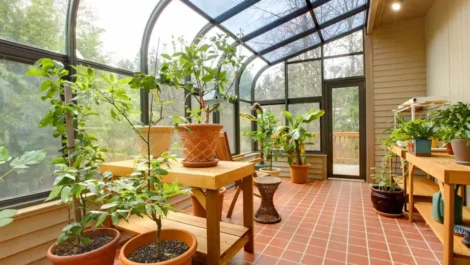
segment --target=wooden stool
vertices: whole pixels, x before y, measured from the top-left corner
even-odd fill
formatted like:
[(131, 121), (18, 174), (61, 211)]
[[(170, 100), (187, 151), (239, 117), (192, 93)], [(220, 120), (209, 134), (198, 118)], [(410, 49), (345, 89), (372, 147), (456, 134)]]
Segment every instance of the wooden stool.
[(262, 199), (261, 204), (254, 216), (254, 221), (265, 224), (270, 224), (277, 223), (281, 221), (281, 217), (275, 208), (273, 201), (274, 194), (281, 182), (281, 179), (277, 177), (271, 177), (268, 176), (264, 177), (257, 177), (254, 181), (260, 192), (261, 198)]

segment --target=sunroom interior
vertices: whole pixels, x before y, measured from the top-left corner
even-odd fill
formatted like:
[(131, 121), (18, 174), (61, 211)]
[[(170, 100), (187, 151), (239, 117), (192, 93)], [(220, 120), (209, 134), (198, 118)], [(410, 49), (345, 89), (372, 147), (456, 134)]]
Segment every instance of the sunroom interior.
[[(358, 264), (470, 264), (470, 200), (466, 185), (470, 183), (469, 146), (462, 147), (466, 162), (459, 158), (454, 142), (458, 138), (470, 140), (470, 2), (466, 0), (78, 0), (0, 0), (0, 264), (89, 264), (83, 257), (69, 263), (50, 257), (50, 248), (70, 231), (63, 228), (76, 223), (76, 200), (93, 200), (93, 209), (83, 209), (83, 215), (92, 219), (83, 229), (94, 229), (96, 224), (119, 231), (111, 261), (90, 264), (131, 264), (126, 249), (128, 244), (143, 234), (157, 231), (150, 212), (162, 217), (164, 227), (186, 230), (198, 243), (190, 260), (194, 264)], [(92, 112), (82, 129), (94, 136), (96, 145), (106, 150), (95, 168), (85, 167), (85, 171), (96, 171), (78, 191), (58, 180), (58, 157), (76, 163), (72, 149), (84, 142), (78, 129), (67, 135), (68, 126), (80, 126), (76, 119), (81, 112), (69, 112), (57, 118), (63, 126), (47, 122), (43, 117), (60, 106), (78, 105), (95, 95), (83, 87), (114, 93), (106, 87), (115, 80), (123, 87), (124, 100), (134, 108), (129, 117), (143, 128), (153, 125), (154, 115), (164, 118), (157, 125), (173, 127), (177, 117), (186, 124), (204, 124), (206, 102), (208, 123), (222, 125), (211, 142), (201, 145), (214, 147), (210, 154), (216, 163), (200, 168), (189, 163), (187, 139), (193, 132), (180, 123), (172, 132), (169, 159), (138, 161), (148, 150), (141, 147), (145, 132), (130, 126), (124, 111), (99, 99), (93, 102)], [(143, 173), (136, 177), (137, 166), (144, 165), (154, 168), (171, 163), (158, 178), (163, 183), (179, 182), (182, 189), (167, 197), (158, 195), (163, 204), (144, 212), (142, 218), (115, 201), (107, 204), (104, 198), (111, 199), (115, 180), (143, 177), (141, 181), (157, 182)], [(202, 67), (214, 75), (209, 92), (191, 87), (203, 78), (193, 72), (164, 84), (164, 66), (185, 67), (192, 47), (196, 53), (205, 45), (223, 49)], [(393, 133), (402, 128), (406, 124), (427, 124), (435, 133), (425, 138), (436, 139), (427, 155), (419, 154), (415, 137), (403, 133), (409, 147)], [(453, 129), (463, 133), (448, 140), (443, 135), (448, 122), (439, 119), (439, 113), (468, 110)], [(132, 85), (138, 76), (152, 77), (159, 87), (150, 91)], [(295, 182), (292, 159), (306, 164), (305, 181)], [(43, 68), (50, 62), (65, 73), (58, 78)], [(267, 137), (263, 117), (272, 117), (274, 121)], [(298, 145), (299, 134), (311, 138), (306, 144)], [(224, 99), (209, 105), (213, 95)], [(447, 153), (446, 146), (453, 146), (455, 156)], [(81, 94), (68, 86), (82, 90), (84, 97), (70, 98)], [(155, 191), (168, 189), (158, 182)], [(55, 93), (51, 84), (62, 84)], [(79, 168), (81, 161), (65, 168)], [(292, 127), (301, 120), (300, 131)]]

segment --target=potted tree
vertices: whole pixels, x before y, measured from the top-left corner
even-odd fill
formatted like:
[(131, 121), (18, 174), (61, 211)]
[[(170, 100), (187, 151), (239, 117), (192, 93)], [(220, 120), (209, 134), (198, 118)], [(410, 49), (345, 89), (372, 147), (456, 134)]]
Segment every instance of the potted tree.
[(470, 119), (469, 121), (470, 113), (470, 103), (465, 103), (459, 102), (449, 106), (445, 109), (440, 110), (436, 110), (432, 116), (439, 129), (441, 139), (449, 145), (450, 142), (451, 149), (455, 155), (456, 163), (470, 165)]
[(406, 135), (412, 139), (412, 143), (408, 143), (408, 150), (417, 156), (431, 156), (431, 142), (430, 138), (436, 134), (436, 130), (435, 126), (430, 121), (426, 120), (417, 119), (417, 120), (406, 122), (403, 126), (403, 131)]
[[(67, 224), (63, 229), (55, 244), (48, 249), (47, 257), (53, 264), (114, 264), (114, 259), (120, 235), (117, 230), (109, 228), (87, 229), (98, 216), (91, 212), (91, 207), (94, 203), (94, 198), (88, 194), (101, 190), (104, 185), (93, 177), (99, 175), (99, 167), (103, 160), (103, 154), (106, 150), (100, 148), (97, 144), (97, 139), (86, 130), (87, 120), (90, 116), (97, 115), (90, 106), (94, 103), (93, 96), (90, 92), (94, 85), (94, 75), (92, 71), (80, 71), (74, 76), (76, 80), (72, 82), (64, 80), (69, 74), (62, 64), (49, 59), (41, 59), (25, 74), (29, 76), (38, 76), (47, 78), (40, 87), (42, 94), (41, 100), (50, 102), (51, 108), (38, 125), (43, 128), (50, 126), (54, 128), (54, 137), (63, 139), (64, 147), (60, 156), (51, 162), (56, 165), (54, 187), (48, 196), (48, 201), (59, 197), (61, 203), (67, 205), (69, 212)], [(95, 224), (96, 228), (101, 226), (104, 219), (98, 219)], [(66, 101), (58, 100), (62, 96)]]
[[(20, 156), (12, 159), (12, 158), (5, 146), (0, 146), (0, 165), (4, 164), (10, 161), (8, 170), (0, 176), (0, 182), (3, 181), (6, 176), (19, 169), (23, 170), (28, 168), (33, 165), (38, 164), (44, 160), (47, 152), (43, 150), (30, 151), (26, 152)], [(1, 211), (0, 212), (0, 227), (3, 227), (13, 222), (13, 218), (16, 214), (18, 210), (12, 209), (6, 209)]]
[[(169, 201), (170, 197), (189, 192), (180, 188), (177, 182), (171, 184), (163, 183), (162, 176), (167, 175), (171, 161), (176, 161), (176, 157), (164, 151), (159, 157), (154, 157), (151, 151), (152, 139), (150, 135), (151, 122), (144, 134), (139, 134), (142, 141), (146, 146), (147, 153), (135, 159), (136, 166), (133, 174), (126, 178), (113, 179), (111, 174), (105, 174), (106, 183), (97, 196), (99, 202), (103, 204), (100, 209), (91, 212), (101, 220), (105, 220), (109, 215), (116, 226), (121, 218), (126, 220), (132, 215), (145, 216), (156, 223), (156, 231), (143, 234), (136, 237), (127, 242), (120, 251), (119, 259), (122, 264), (136, 264), (140, 263), (153, 264), (191, 264), (192, 256), (196, 253), (197, 243), (196, 238), (189, 232), (177, 229), (162, 229), (162, 220), (173, 207)], [(135, 112), (130, 98), (121, 86), (126, 83), (126, 79), (117, 80), (112, 77), (104, 79), (110, 84), (106, 89), (93, 89), (98, 101), (108, 103), (111, 107), (110, 111), (111, 117), (117, 120), (125, 120), (135, 131), (138, 125), (132, 122), (131, 114)], [(160, 82), (150, 85), (146, 84), (138, 85), (147, 92), (153, 91), (149, 95), (158, 97), (162, 87)], [(135, 85), (142, 76), (135, 76), (128, 84)], [(150, 120), (153, 120), (153, 112), (149, 112)], [(157, 79), (151, 77), (152, 82)]]
[[(248, 113), (240, 113), (240, 116), (249, 119), (249, 120), (257, 123), (257, 130), (254, 131), (244, 132), (243, 135), (249, 137), (254, 141), (256, 141), (259, 143), (260, 153), (260, 157), (262, 160), (258, 165), (258, 170), (265, 172), (273, 176), (279, 176), (280, 169), (276, 168), (272, 169), (273, 148), (275, 148), (274, 143), (277, 139), (274, 135), (274, 130), (277, 128), (279, 121), (278, 119), (273, 113), (266, 109), (262, 109), (258, 103), (255, 103), (252, 108), (256, 110), (257, 116), (255, 117)], [(266, 163), (265, 158), (270, 159), (270, 163)]]
[[(222, 102), (233, 100), (234, 96), (229, 95), (239, 73), (238, 71), (245, 56), (238, 55), (235, 47), (230, 44), (226, 35), (218, 35), (207, 40), (205, 44), (181, 44), (182, 50), (170, 56), (166, 54), (161, 55), (165, 60), (162, 64), (161, 70), (163, 81), (178, 88), (182, 87), (187, 91), (189, 96), (193, 96), (199, 104), (186, 111), (195, 123), (187, 124), (178, 126), (183, 149), (184, 158), (182, 164), (187, 167), (207, 167), (216, 166), (218, 161), (215, 157), (215, 151), (217, 147), (219, 133), (223, 126), (219, 124), (209, 124), (210, 114), (218, 109)], [(234, 74), (230, 74), (227, 68), (236, 69)], [(188, 81), (190, 77), (194, 79), (194, 84)], [(180, 123), (185, 121), (178, 119), (174, 123)]]
[(287, 156), (288, 162), (290, 166), (291, 182), (299, 184), (307, 183), (308, 171), (310, 164), (306, 163), (305, 144), (313, 144), (313, 142), (310, 143), (306, 141), (315, 139), (315, 134), (306, 130), (303, 124), (307, 124), (317, 120), (325, 114), (324, 110), (319, 110), (312, 108), (305, 114), (298, 116), (294, 119), (292, 115), (289, 111), (285, 110), (283, 112), (288, 122), (288, 126), (279, 126), (276, 130), (277, 137), (280, 137), (280, 143)]

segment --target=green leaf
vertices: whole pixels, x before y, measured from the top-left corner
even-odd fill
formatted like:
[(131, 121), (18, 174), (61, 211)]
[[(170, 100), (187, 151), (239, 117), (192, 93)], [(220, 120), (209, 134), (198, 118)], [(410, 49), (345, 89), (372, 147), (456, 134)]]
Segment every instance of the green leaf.
[(15, 216), (18, 210), (12, 209), (8, 209), (0, 211), (0, 218), (11, 218)]
[(65, 203), (68, 203), (69, 201), (69, 193), (71, 189), (69, 186), (64, 186), (61, 192), (61, 201)]
[(70, 232), (74, 233), (71, 231), (77, 231), (77, 229), (80, 229), (81, 231), (81, 224), (77, 222), (76, 222), (69, 224), (65, 226), (62, 230), (62, 232)]
[(121, 119), (117, 113), (115, 112), (113, 108), (111, 108), (110, 111), (112, 117), (116, 120), (121, 121)]
[(105, 210), (110, 208), (115, 207), (120, 204), (117, 202), (110, 202), (112, 203), (108, 203), (101, 206), (101, 209)]
[(287, 120), (288, 120), (289, 124), (294, 125), (293, 117), (291, 113), (289, 111), (285, 110), (283, 110), (283, 113)]
[(240, 117), (246, 118), (251, 121), (255, 121), (255, 122), (257, 121), (256, 117), (253, 116), (253, 115), (245, 113), (240, 113)]
[(201, 78), (201, 81), (205, 82), (206, 83), (207, 83), (211, 81), (215, 78), (215, 76), (211, 74), (208, 74), (204, 76)]
[(46, 72), (40, 69), (34, 68), (33, 68), (29, 70), (24, 74), (27, 76), (39, 76), (48, 78), (49, 76)]
[(113, 225), (117, 226), (119, 222), (119, 216), (115, 214), (111, 215), (111, 218)]
[(14, 159), (10, 164), (10, 166), (16, 169), (24, 169), (29, 168), (30, 165), (38, 164), (39, 163), (45, 159), (47, 152), (48, 151), (42, 150), (39, 150), (35, 151), (29, 151), (24, 153), (21, 157), (17, 158)]
[(58, 237), (57, 242), (60, 246), (61, 245), (67, 241), (71, 238), (71, 236), (65, 233), (60, 233), (62, 234)]
[(51, 80), (47, 80), (45, 81), (41, 84), (40, 91), (43, 92), (45, 91), (53, 85), (53, 81)]
[(108, 213), (106, 212), (102, 212), (99, 216), (95, 225), (96, 227), (101, 226), (106, 219), (106, 218), (108, 215)]
[(170, 56), (167, 54), (161, 54), (162, 57), (168, 60), (171, 60), (171, 56)]
[(12, 218), (0, 218), (0, 227), (2, 227), (6, 226), (11, 223), (12, 223), (14, 219)]
[(11, 157), (8, 153), (8, 151), (6, 147), (2, 146), (0, 146), (0, 165), (6, 163), (4, 162), (8, 162), (11, 158)]
[(52, 199), (58, 198), (56, 197), (60, 194), (63, 187), (64, 186), (57, 186), (53, 188), (49, 194), (48, 199), (47, 197), (46, 202), (49, 201), (54, 200)]

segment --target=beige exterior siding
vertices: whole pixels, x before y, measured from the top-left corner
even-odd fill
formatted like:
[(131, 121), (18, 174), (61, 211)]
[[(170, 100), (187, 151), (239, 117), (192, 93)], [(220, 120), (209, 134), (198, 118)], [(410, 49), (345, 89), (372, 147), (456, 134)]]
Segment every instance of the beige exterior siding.
[(466, 0), (435, 0), (426, 17), (426, 25), (425, 30), (427, 67), (428, 95), (433, 96), (446, 96), (453, 102), (463, 101), (470, 102), (470, 18), (470, 1)]

